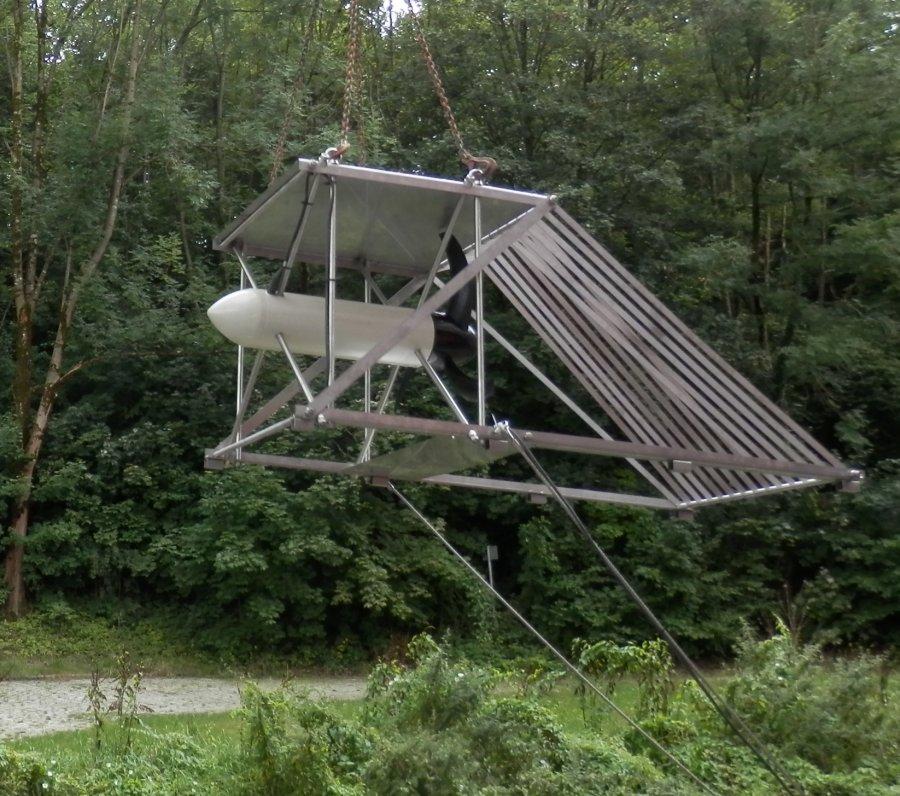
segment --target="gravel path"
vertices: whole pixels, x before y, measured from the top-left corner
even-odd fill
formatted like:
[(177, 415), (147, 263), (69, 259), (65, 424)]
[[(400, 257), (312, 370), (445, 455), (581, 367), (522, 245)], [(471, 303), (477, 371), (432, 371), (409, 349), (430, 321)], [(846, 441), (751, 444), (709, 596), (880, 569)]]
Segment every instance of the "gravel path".
[[(17, 738), (89, 726), (87, 695), (89, 679), (49, 679), (0, 681), (0, 739)], [(143, 682), (139, 701), (157, 714), (178, 714), (226, 712), (239, 706), (238, 681), (212, 678), (188, 678), (146, 677)], [(361, 678), (336, 678), (299, 678), (294, 681), (300, 688), (308, 688), (313, 696), (339, 700), (362, 698), (365, 691), (365, 680)], [(279, 680), (263, 679), (257, 682), (262, 688), (273, 689), (281, 685)], [(112, 682), (104, 682), (103, 691), (110, 697), (114, 690)]]

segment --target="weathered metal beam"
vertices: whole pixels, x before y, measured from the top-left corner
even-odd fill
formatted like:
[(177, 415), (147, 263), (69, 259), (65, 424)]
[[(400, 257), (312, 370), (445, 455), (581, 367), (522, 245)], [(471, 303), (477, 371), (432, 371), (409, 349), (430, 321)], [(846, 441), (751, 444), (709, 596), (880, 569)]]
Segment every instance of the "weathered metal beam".
[[(497, 491), (536, 497), (540, 500), (550, 495), (549, 489), (542, 484), (447, 474), (414, 479), (422, 483), (442, 486), (466, 488), (487, 491)], [(348, 475), (347, 470), (354, 467), (355, 463), (346, 463), (324, 460), (244, 452), (241, 461), (246, 464), (252, 464), (304, 471)], [(560, 491), (569, 499), (629, 505), (651, 509), (676, 510), (676, 505), (665, 499), (638, 495), (607, 492), (596, 490), (561, 487)], [(207, 451), (207, 469), (220, 469), (223, 462), (215, 456), (213, 451)], [(378, 483), (374, 485), (384, 485), (388, 482), (383, 479)]]
[[(819, 464), (766, 459), (743, 455), (693, 450), (677, 447), (653, 445), (548, 432), (519, 430), (529, 445), (536, 448), (615, 457), (631, 457), (643, 460), (671, 462), (676, 460), (691, 461), (697, 465), (832, 480), (858, 480), (862, 474), (858, 470)], [(464, 435), (474, 430), (481, 439), (506, 439), (505, 435), (499, 433), (492, 427), (420, 418), (369, 414), (347, 410), (329, 409), (310, 420), (299, 406), (295, 415), (294, 429), (301, 430), (319, 425), (328, 425), (398, 431), (433, 436), (446, 436)]]
[(372, 182), (410, 187), (519, 203), (525, 206), (539, 206), (547, 200), (547, 195), (515, 190), (480, 184), (472, 184), (460, 181), (422, 175), (408, 174), (364, 167), (310, 160), (299, 160), (301, 169), (342, 179), (354, 179)]

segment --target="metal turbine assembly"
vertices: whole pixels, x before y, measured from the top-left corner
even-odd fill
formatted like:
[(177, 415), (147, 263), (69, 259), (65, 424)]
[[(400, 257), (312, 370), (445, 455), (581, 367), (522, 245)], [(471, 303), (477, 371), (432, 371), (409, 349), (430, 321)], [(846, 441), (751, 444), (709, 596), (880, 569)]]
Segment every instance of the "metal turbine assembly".
[[(325, 357), (327, 347), (326, 322), (328, 312), (327, 301), (322, 297), (287, 292), (280, 294), (257, 288), (245, 288), (226, 295), (209, 308), (208, 315), (215, 328), (230, 341), (244, 348), (268, 351), (280, 350), (278, 335), (282, 336), (290, 353)], [(409, 335), (378, 359), (377, 363), (416, 368), (423, 367), (423, 356), (438, 374), (444, 375), (463, 397), (473, 401), (477, 400), (477, 380), (465, 374), (460, 366), (476, 357), (477, 336), (469, 323), (476, 299), (474, 285), (469, 284), (429, 318), (416, 323)], [(368, 351), (372, 340), (381, 338), (414, 314), (414, 309), (343, 300), (334, 300), (334, 357), (343, 360), (358, 360)], [(457, 240), (450, 235), (446, 248), (452, 276), (460, 273), (468, 263), (465, 253)]]
[[(239, 347), (240, 375), (234, 429), (206, 457), (211, 468), (241, 461), (369, 478), (415, 480), (474, 489), (513, 492), (541, 501), (551, 496), (545, 484), (464, 474), (465, 470), (512, 455), (512, 446), (487, 423), (487, 401), (494, 396), (484, 351), (487, 337), (583, 422), (589, 434), (575, 435), (516, 428), (531, 447), (625, 459), (641, 476), (645, 488), (638, 494), (603, 491), (582, 483), (560, 487), (566, 498), (628, 504), (686, 514), (707, 505), (836, 482), (849, 491), (857, 489), (863, 474), (841, 462), (708, 347), (549, 196), (482, 184), (477, 170), (461, 181), (351, 166), (327, 157), (298, 161), (214, 240), (214, 248), (236, 254), (242, 267), (242, 289), (220, 298), (208, 311), (214, 326)], [(485, 275), (590, 398), (594, 407), (578, 404), (487, 320), (483, 284)], [(253, 443), (289, 429), (301, 432), (314, 426), (343, 426), (364, 431), (357, 461), (341, 462), (251, 452)], [(449, 407), (454, 421), (385, 413), (400, 367), (423, 370)], [(295, 378), (248, 417), (259, 364), (244, 379), (244, 350), (282, 351)], [(289, 274), (299, 261), (326, 268), (326, 288), (322, 297), (286, 292)], [(426, 438), (406, 449), (371, 457), (373, 439), (379, 430), (401, 431)], [(280, 261), (267, 289), (257, 287), (247, 257)], [(362, 282), (363, 302), (337, 298), (337, 269)], [(363, 411), (337, 407), (339, 399), (358, 381), (363, 381)], [(304, 399), (281, 425), (263, 425), (300, 393)], [(377, 279), (403, 277), (407, 282), (392, 296), (385, 295)], [(375, 404), (373, 373), (387, 366), (387, 383)], [(311, 386), (321, 374), (326, 382), (315, 394)], [(502, 394), (491, 401), (502, 418)], [(316, 357), (303, 371), (298, 357)]]
[[(236, 414), (232, 429), (205, 457), (211, 470), (242, 463), (357, 477), (390, 490), (474, 573), (472, 566), (398, 490), (394, 482), (406, 480), (453, 487), (518, 494), (535, 502), (556, 501), (594, 554), (666, 642), (728, 724), (788, 792), (796, 792), (791, 777), (714, 689), (590, 534), (571, 501), (589, 500), (670, 511), (685, 519), (704, 506), (834, 483), (847, 491), (858, 491), (864, 474), (844, 464), (693, 333), (550, 196), (484, 185), (475, 170), (464, 182), (346, 165), (333, 153), (316, 160), (299, 160), (214, 240), (214, 249), (235, 254), (241, 266), (241, 289), (223, 297), (208, 310), (211, 322), (238, 347)], [(487, 402), (493, 395), (485, 354), (486, 337), (548, 391), (548, 396), (573, 413), (588, 430), (580, 435), (522, 428), (512, 421), (487, 423)], [(641, 477), (644, 489), (629, 493), (605, 491), (590, 484), (556, 485), (534, 453), (542, 449), (625, 460)], [(591, 400), (582, 406), (487, 320), (483, 282), (485, 275)], [(253, 452), (250, 447), (276, 434), (327, 428), (361, 430), (359, 453), (351, 462)], [(400, 367), (421, 369), (437, 389), (455, 419), (416, 417), (387, 411)], [(264, 351), (282, 351), (293, 377), (282, 390), (250, 411)], [(290, 273), (298, 261), (325, 267), (325, 291), (322, 297), (285, 292)], [(521, 454), (537, 479), (526, 481), (464, 473)], [(372, 457), (373, 438), (379, 431), (399, 431), (422, 439)], [(246, 257), (281, 261), (268, 289), (258, 289)], [(484, 585), (576, 676), (585, 676), (475, 572)], [(339, 267), (362, 282), (363, 302), (336, 298)], [(362, 410), (336, 405), (361, 380), (363, 388)], [(387, 296), (375, 277), (404, 277), (406, 284)], [(689, 777), (713, 792), (653, 738), (649, 739)], [(387, 374), (376, 402), (373, 373), (386, 366)], [(258, 351), (248, 376), (245, 372), (245, 349)], [(291, 410), (288, 418), (265, 424), (284, 407)], [(320, 186), (328, 186), (328, 201), (316, 201)], [(475, 406), (471, 420), (460, 398)], [(302, 368), (297, 355), (315, 358)], [(335, 362), (349, 362), (339, 373)]]

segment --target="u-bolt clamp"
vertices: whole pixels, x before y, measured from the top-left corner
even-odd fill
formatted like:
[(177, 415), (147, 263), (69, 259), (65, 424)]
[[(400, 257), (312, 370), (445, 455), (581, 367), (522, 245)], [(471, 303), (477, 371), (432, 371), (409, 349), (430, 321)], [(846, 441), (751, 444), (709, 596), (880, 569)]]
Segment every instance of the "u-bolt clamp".
[(478, 168), (472, 168), (468, 173), (464, 179), (464, 182), (469, 185), (483, 185), (484, 173), (482, 169)]

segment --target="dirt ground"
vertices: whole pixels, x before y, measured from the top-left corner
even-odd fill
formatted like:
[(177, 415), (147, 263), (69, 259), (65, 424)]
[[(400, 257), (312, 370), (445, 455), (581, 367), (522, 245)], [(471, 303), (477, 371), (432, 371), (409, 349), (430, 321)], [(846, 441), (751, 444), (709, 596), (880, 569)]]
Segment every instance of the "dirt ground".
[[(10, 739), (84, 727), (89, 725), (87, 693), (90, 683), (88, 679), (70, 679), (11, 680), (0, 682), (0, 739)], [(239, 706), (239, 681), (226, 679), (181, 677), (148, 677), (143, 682), (139, 702), (158, 714), (178, 714), (226, 712)], [(361, 678), (339, 677), (298, 678), (295, 682), (299, 687), (308, 689), (313, 696), (337, 700), (361, 699), (365, 690), (365, 680)], [(257, 682), (264, 688), (277, 688), (280, 680), (264, 679)], [(109, 698), (114, 690), (113, 681), (105, 681), (101, 689)]]

